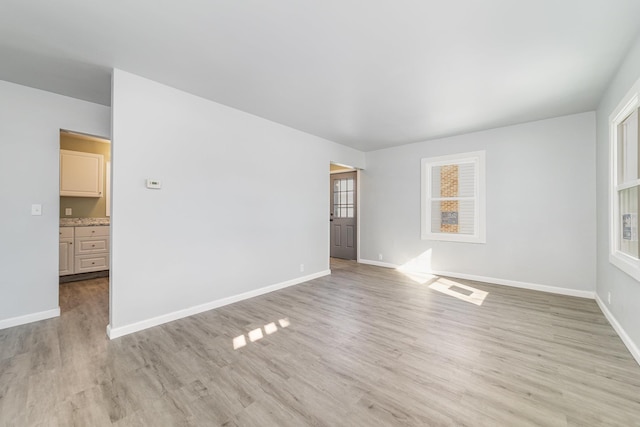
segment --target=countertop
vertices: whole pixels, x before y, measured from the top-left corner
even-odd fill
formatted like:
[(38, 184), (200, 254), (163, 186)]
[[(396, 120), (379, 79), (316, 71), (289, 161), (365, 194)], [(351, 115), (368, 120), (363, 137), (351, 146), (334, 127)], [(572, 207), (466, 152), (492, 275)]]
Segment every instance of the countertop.
[(60, 218), (60, 227), (73, 227), (96, 226), (106, 226), (110, 225), (110, 218)]

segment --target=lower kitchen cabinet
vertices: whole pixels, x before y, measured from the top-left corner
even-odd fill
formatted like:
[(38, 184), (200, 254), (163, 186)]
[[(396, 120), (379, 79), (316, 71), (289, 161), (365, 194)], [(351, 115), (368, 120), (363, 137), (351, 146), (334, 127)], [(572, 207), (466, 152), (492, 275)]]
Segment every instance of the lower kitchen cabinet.
[(72, 274), (74, 274), (74, 265), (75, 255), (73, 243), (74, 243), (74, 227), (60, 227), (59, 244), (59, 275), (62, 276)]
[(109, 256), (109, 226), (84, 226), (80, 227), (60, 227), (60, 255), (59, 276), (98, 271), (109, 270)]

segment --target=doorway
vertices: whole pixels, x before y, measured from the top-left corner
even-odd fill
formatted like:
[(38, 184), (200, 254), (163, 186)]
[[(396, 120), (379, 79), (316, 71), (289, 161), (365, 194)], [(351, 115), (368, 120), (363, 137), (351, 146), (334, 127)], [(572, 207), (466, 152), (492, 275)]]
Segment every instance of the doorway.
[(61, 129), (59, 143), (60, 152), (59, 223), (59, 305), (63, 313), (72, 310), (88, 313), (108, 324), (109, 306), (110, 230), (110, 187), (111, 141), (107, 138)]
[(357, 173), (355, 170), (348, 172), (331, 173), (330, 178), (330, 257), (351, 260), (357, 260), (357, 218), (358, 214), (357, 191)]

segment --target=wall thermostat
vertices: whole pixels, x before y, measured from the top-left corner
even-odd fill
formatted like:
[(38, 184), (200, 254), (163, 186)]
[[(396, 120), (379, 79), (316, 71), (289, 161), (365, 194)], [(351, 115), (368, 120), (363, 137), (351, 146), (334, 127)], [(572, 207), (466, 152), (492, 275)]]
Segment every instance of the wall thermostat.
[(161, 187), (162, 185), (160, 180), (147, 178), (146, 181), (146, 187), (150, 189), (161, 189)]

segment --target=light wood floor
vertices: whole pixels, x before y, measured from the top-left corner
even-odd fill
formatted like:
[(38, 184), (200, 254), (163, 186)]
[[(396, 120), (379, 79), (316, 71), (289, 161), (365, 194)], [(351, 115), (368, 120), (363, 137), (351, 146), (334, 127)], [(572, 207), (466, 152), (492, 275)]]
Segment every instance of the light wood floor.
[(381, 425), (556, 426), (640, 425), (640, 369), (593, 301), (466, 281), (456, 281), (489, 293), (479, 306), (417, 283), (394, 270), (332, 260), (333, 275), (110, 341), (106, 337), (108, 287), (107, 278), (61, 285), (61, 317), (0, 331), (0, 426), (42, 425), (47, 426), (182, 426), (376, 426)]

